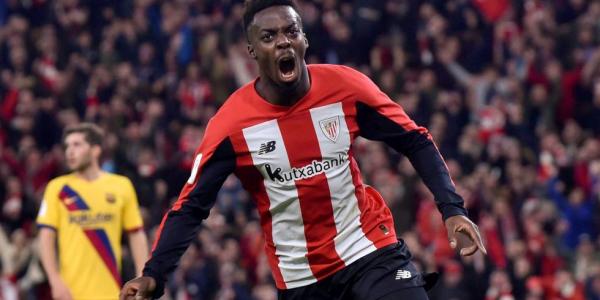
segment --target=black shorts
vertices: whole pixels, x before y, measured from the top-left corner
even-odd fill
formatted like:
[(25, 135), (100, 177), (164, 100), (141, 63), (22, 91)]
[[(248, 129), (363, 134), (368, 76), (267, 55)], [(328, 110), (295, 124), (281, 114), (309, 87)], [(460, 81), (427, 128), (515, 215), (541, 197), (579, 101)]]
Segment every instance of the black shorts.
[(313, 284), (301, 287), (278, 291), (278, 300), (371, 300), (394, 299), (412, 299), (417, 300), (428, 299), (425, 288), (433, 285), (437, 276), (425, 276), (418, 271), (410, 261), (411, 255), (404, 243), (401, 239), (398, 243), (384, 247), (360, 259), (329, 277)]

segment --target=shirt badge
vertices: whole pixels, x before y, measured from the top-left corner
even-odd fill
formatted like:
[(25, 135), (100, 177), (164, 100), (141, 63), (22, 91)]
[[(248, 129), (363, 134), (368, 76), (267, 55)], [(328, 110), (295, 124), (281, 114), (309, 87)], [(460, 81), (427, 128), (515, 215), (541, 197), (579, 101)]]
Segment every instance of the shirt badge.
[(106, 201), (111, 204), (114, 204), (116, 202), (116, 198), (114, 194), (108, 193), (106, 195)]
[(336, 117), (333, 117), (321, 120), (319, 122), (320, 127), (325, 136), (326, 137), (330, 140), (335, 143), (337, 140), (339, 133), (339, 116), (334, 116)]

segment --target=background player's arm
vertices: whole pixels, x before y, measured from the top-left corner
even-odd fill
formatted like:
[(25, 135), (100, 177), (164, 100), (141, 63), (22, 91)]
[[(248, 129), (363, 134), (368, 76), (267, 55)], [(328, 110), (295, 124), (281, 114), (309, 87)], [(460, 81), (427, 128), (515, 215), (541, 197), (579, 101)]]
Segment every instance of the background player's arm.
[(125, 204), (123, 207), (123, 223), (122, 225), (127, 234), (129, 246), (134, 261), (136, 276), (141, 276), (144, 265), (148, 258), (148, 244), (146, 235), (143, 229), (143, 223), (135, 190), (133, 185), (130, 180), (126, 180), (124, 184)]
[(225, 179), (235, 170), (235, 154), (231, 142), (227, 138), (220, 142), (214, 151), (204, 151), (202, 144), (196, 156), (200, 157), (197, 168), (195, 167), (178, 200), (164, 217), (153, 246), (151, 257), (144, 267), (143, 277), (137, 278), (127, 283), (121, 291), (121, 299), (133, 299), (136, 294), (144, 299), (158, 298), (163, 294), (164, 284), (168, 275), (175, 269), (180, 258), (199, 230), (202, 220), (208, 217), (210, 211), (216, 200), (217, 194)]
[(129, 231), (127, 234), (129, 246), (133, 257), (136, 272), (136, 276), (141, 276), (144, 265), (148, 258), (148, 244), (146, 236), (144, 231), (141, 229), (139, 230)]
[(58, 300), (71, 300), (72, 297), (68, 288), (60, 276), (59, 272), (57, 255), (56, 252), (56, 243), (57, 235), (55, 230), (47, 227), (41, 227), (39, 233), (39, 241), (40, 253), (39, 253), (42, 265), (47, 275), (49, 284), (51, 285), (53, 299)]
[(56, 244), (56, 231), (49, 228), (41, 227), (39, 231), (39, 241), (40, 253), (41, 262), (48, 277), (50, 283), (55, 279), (60, 277), (58, 269), (58, 264), (55, 246)]
[(39, 231), (38, 235), (39, 241), (39, 254), (42, 265), (47, 275), (52, 292), (53, 299), (62, 300), (71, 300), (72, 296), (68, 288), (62, 279), (59, 272), (59, 266), (58, 257), (56, 250), (58, 232), (60, 229), (60, 214), (59, 201), (57, 197), (58, 193), (58, 185), (56, 181), (51, 181), (47, 185), (36, 221), (38, 224)]

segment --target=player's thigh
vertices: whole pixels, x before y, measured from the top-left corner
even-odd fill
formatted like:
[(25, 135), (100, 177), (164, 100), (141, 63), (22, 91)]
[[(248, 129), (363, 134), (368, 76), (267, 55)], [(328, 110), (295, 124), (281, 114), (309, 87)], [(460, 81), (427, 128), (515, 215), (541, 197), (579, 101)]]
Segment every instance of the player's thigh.
[(336, 297), (327, 291), (323, 289), (319, 290), (320, 289), (313, 289), (309, 290), (301, 291), (283, 292), (281, 290), (278, 294), (278, 300), (304, 300), (308, 299), (321, 300), (329, 300), (336, 299)]
[(352, 293), (354, 300), (373, 300), (380, 299), (387, 295), (393, 295), (415, 289), (424, 290), (425, 281), (423, 276), (410, 261), (397, 260), (393, 258), (371, 266), (369, 270), (361, 275), (359, 279), (353, 284)]
[(332, 300), (343, 299), (343, 288), (336, 286), (331, 282), (331, 278), (324, 279), (325, 280), (301, 287), (284, 290), (278, 290), (278, 300), (309, 300), (307, 299), (316, 300)]
[(429, 298), (424, 288), (422, 287), (411, 287), (413, 288), (408, 288), (401, 290), (396, 291), (384, 296), (377, 300), (404, 300), (402, 299), (411, 300), (428, 300)]

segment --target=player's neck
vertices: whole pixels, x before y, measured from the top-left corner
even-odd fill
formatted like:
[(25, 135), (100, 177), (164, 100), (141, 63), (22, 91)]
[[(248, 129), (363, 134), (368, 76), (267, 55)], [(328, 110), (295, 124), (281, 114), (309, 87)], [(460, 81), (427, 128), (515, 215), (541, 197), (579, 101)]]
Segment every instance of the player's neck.
[(300, 79), (294, 84), (292, 86), (286, 87), (278, 85), (272, 81), (266, 76), (261, 76), (255, 86), (257, 93), (262, 97), (272, 104), (284, 106), (292, 106), (310, 91), (311, 84), (307, 67), (305, 65), (299, 69), (301, 69)]
[(86, 168), (81, 170), (79, 170), (74, 172), (76, 176), (86, 181), (93, 181), (99, 178), (103, 173), (103, 172), (98, 165), (91, 165)]

